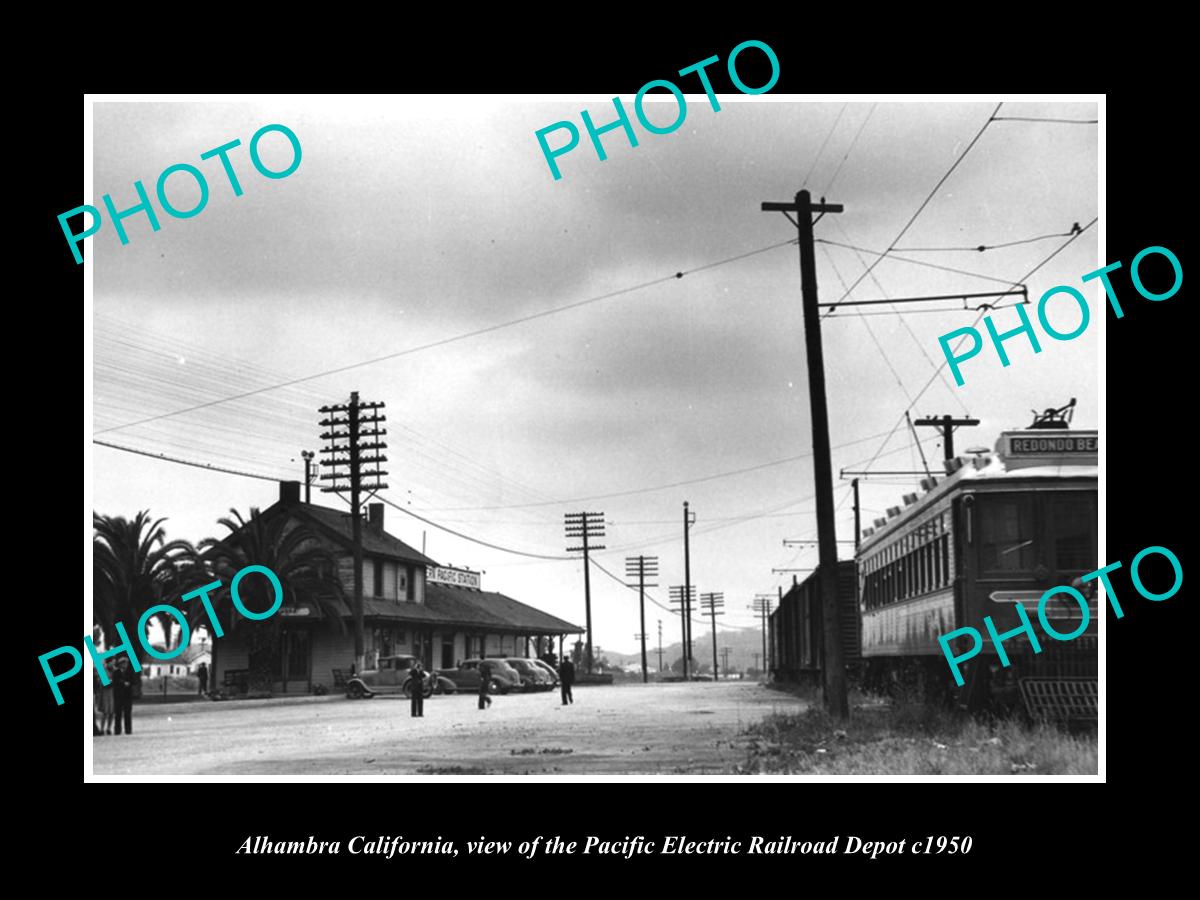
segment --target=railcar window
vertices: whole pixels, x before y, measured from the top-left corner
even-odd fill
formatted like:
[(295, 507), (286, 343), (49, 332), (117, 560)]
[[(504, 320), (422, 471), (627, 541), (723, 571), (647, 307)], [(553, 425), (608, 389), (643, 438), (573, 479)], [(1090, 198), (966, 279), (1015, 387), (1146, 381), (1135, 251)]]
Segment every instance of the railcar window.
[(944, 534), (941, 539), (940, 544), (941, 566), (943, 585), (950, 585), (950, 571), (949, 560), (950, 556), (949, 549), (949, 534)]
[(1032, 497), (1020, 497), (1008, 500), (993, 496), (980, 504), (980, 562), (982, 571), (1003, 572), (1028, 571), (1034, 564), (1034, 546)]
[(1091, 569), (1095, 562), (1092, 537), (1097, 527), (1097, 518), (1088, 499), (1059, 499), (1055, 498), (1052, 508), (1051, 517), (1055, 565), (1058, 570)]

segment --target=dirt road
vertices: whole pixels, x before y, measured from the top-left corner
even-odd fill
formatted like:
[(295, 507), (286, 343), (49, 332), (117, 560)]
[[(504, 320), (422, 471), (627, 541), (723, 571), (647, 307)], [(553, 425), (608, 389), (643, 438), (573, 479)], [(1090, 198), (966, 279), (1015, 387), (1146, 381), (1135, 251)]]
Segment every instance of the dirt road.
[(296, 775), (431, 774), (727, 774), (746, 759), (742, 728), (774, 711), (796, 712), (805, 705), (799, 700), (750, 682), (577, 686), (574, 706), (562, 707), (557, 692), (495, 697), (491, 710), (479, 711), (474, 695), (437, 696), (426, 701), (424, 718), (411, 719), (407, 701), (392, 696), (352, 702), (340, 696), (214, 703), (140, 705), (134, 708), (134, 735), (93, 738), (95, 774)]

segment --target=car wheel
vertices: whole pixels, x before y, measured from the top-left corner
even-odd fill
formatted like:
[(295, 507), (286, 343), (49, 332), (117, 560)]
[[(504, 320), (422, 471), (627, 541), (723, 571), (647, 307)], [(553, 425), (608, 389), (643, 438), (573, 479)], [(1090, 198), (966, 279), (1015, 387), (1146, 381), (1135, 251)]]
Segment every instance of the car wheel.
[(493, 679), (490, 684), (490, 692), (495, 693), (505, 694), (508, 692), (508, 688), (495, 679)]
[(356, 683), (353, 683), (348, 686), (346, 693), (348, 699), (355, 700), (362, 699), (365, 693), (362, 686)]
[(407, 699), (411, 699), (412, 695), (412, 688), (410, 683), (406, 683), (403, 687), (403, 694)]
[(423, 697), (428, 698), (433, 695), (435, 690), (435, 686), (431, 683), (426, 683), (422, 688)]
[(450, 695), (454, 694), (456, 690), (456, 686), (452, 684), (444, 684), (441, 688), (442, 693), (446, 695)]

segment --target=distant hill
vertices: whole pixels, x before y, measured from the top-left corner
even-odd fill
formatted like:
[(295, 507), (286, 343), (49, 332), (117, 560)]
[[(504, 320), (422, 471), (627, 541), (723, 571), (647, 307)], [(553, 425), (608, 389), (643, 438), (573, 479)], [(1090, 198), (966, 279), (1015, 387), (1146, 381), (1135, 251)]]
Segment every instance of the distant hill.
[[(762, 638), (760, 629), (726, 630), (718, 627), (718, 665), (724, 666), (721, 648), (729, 647), (728, 664), (731, 670), (742, 671), (757, 666), (761, 668)], [(697, 664), (705, 671), (710, 670), (712, 665), (712, 643), (710, 630), (701, 631), (697, 625), (693, 635), (693, 656)], [(600, 655), (614, 665), (641, 665), (640, 650), (632, 654), (617, 653), (604, 648)], [(682, 642), (677, 640), (672, 643), (663, 645), (663, 666), (668, 669), (673, 662), (682, 657)], [(649, 640), (647, 644), (647, 661), (650, 668), (658, 669), (658, 653), (656, 640)], [(680, 626), (675, 622), (677, 631)]]

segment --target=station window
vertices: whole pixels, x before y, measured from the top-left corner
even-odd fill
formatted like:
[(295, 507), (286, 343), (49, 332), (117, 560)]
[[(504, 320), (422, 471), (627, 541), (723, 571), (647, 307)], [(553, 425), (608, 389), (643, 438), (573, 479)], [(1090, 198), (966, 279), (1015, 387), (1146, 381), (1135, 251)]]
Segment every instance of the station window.
[(372, 593), (374, 597), (383, 597), (384, 573), (384, 563), (382, 559), (375, 559), (373, 569), (373, 589)]

